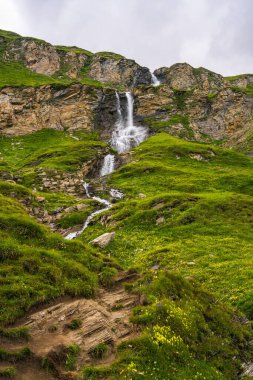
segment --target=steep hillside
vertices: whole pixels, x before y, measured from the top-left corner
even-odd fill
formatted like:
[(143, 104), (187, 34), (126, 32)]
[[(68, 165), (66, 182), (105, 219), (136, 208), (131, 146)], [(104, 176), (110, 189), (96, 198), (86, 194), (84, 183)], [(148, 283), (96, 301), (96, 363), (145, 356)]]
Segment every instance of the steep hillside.
[(188, 379), (223, 380), (248, 379), (253, 377), (252, 327), (253, 313), (252, 290), (252, 272), (253, 172), (252, 141), (253, 75), (225, 78), (204, 68), (195, 69), (184, 63), (158, 69), (153, 77), (148, 69), (118, 54), (106, 52), (93, 53), (76, 47), (54, 46), (44, 41), (0, 30), (0, 283), (0, 378), (19, 380), (145, 379), (170, 380)]

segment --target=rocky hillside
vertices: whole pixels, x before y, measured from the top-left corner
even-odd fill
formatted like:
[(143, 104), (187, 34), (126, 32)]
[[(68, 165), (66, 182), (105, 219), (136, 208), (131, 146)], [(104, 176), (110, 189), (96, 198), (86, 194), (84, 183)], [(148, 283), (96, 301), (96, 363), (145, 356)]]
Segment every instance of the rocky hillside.
[(253, 174), (252, 139), (253, 75), (225, 78), (204, 68), (196, 69), (185, 63), (157, 69), (154, 74), (161, 83), (154, 85), (150, 70), (118, 54), (106, 52), (93, 53), (76, 47), (54, 46), (44, 41), (0, 30), (0, 324), (0, 378), (19, 380), (119, 380), (203, 380), (247, 380), (253, 377), (252, 325), (253, 315), (252, 287), (253, 283), (252, 235), (253, 207), (252, 178)]
[(251, 153), (253, 75), (245, 75), (227, 78), (203, 68), (196, 69), (187, 64), (176, 64), (169, 68), (164, 67), (156, 70), (155, 74), (162, 84), (157, 87), (151, 86), (151, 74), (148, 69), (140, 66), (135, 62), (113, 53), (103, 52), (94, 54), (85, 50), (74, 47), (53, 46), (41, 40), (22, 37), (14, 33), (1, 31), (0, 36), (0, 87), (0, 126), (2, 134), (9, 135), (25, 134), (44, 128), (53, 128), (58, 130), (71, 129), (101, 130), (107, 138), (108, 132), (115, 120), (115, 101), (113, 96), (115, 89), (123, 91), (134, 87), (136, 122), (150, 126), (152, 132), (163, 131), (189, 140), (218, 143), (229, 147), (234, 146)]

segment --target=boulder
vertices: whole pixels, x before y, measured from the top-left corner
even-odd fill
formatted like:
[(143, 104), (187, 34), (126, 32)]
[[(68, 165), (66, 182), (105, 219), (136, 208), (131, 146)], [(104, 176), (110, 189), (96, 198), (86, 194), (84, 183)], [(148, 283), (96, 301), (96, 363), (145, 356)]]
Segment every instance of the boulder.
[(114, 241), (115, 233), (116, 232), (112, 232), (110, 233), (105, 233), (101, 235), (95, 239), (90, 242), (89, 244), (91, 244), (95, 246), (98, 246), (102, 248), (106, 247), (113, 239)]
[(160, 217), (156, 220), (156, 225), (159, 225), (164, 223), (165, 222), (165, 218), (162, 216)]

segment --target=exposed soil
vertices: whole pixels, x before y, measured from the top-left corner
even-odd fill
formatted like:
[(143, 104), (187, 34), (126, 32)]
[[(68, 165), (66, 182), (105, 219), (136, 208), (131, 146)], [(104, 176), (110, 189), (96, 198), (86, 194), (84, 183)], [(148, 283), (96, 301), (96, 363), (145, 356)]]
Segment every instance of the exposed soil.
[[(131, 276), (121, 275), (118, 280), (117, 286), (110, 290), (101, 290), (95, 299), (62, 299), (53, 305), (32, 313), (23, 321), (22, 325), (27, 326), (29, 330), (30, 337), (27, 343), (17, 342), (15, 343), (2, 340), (0, 345), (7, 350), (16, 350), (26, 346), (30, 348), (32, 352), (32, 358), (24, 362), (15, 364), (17, 371), (17, 375), (13, 378), (16, 380), (52, 380), (57, 378), (66, 379), (74, 379), (76, 372), (65, 372), (66, 347), (72, 344), (77, 344), (80, 348), (76, 368), (77, 372), (83, 365), (98, 364), (109, 364), (116, 358), (116, 346), (124, 340), (131, 339), (138, 333), (129, 321), (129, 317), (132, 309), (139, 301), (139, 296), (127, 293), (122, 285), (122, 282), (131, 280)], [(108, 347), (107, 353), (100, 359), (96, 359), (91, 355), (92, 351), (98, 344), (104, 342)], [(47, 358), (55, 371), (55, 375), (45, 372), (40, 365), (42, 358)], [(73, 321), (78, 321), (78, 325), (73, 330), (70, 326)], [(2, 363), (2, 366), (11, 366), (11, 363)]]

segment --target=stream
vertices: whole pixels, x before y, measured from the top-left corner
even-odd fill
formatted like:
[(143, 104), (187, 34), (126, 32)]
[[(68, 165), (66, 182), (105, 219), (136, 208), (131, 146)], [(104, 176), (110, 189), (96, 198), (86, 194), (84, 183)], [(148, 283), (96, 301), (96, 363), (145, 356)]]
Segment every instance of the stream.
[[(126, 115), (124, 117), (121, 102), (119, 92), (115, 92), (115, 97), (117, 113), (117, 119), (115, 123), (110, 142), (111, 147), (116, 150), (118, 154), (126, 152), (137, 146), (148, 137), (148, 128), (141, 126), (135, 126), (133, 117), (134, 99), (131, 92), (126, 92), (124, 93), (127, 103)], [(65, 236), (66, 239), (71, 240), (80, 235), (88, 226), (95, 216), (111, 208), (113, 204), (112, 201), (123, 198), (124, 194), (115, 189), (110, 189), (111, 201), (95, 196), (91, 196), (89, 190), (89, 183), (84, 182), (83, 185), (87, 197), (95, 200), (103, 206), (102, 208), (90, 214), (85, 220), (81, 229), (75, 232), (72, 232)], [(107, 154), (104, 158), (100, 173), (100, 177), (106, 176), (112, 173), (115, 169), (115, 155), (111, 154)], [(152, 74), (152, 83), (155, 87), (161, 83)]]

